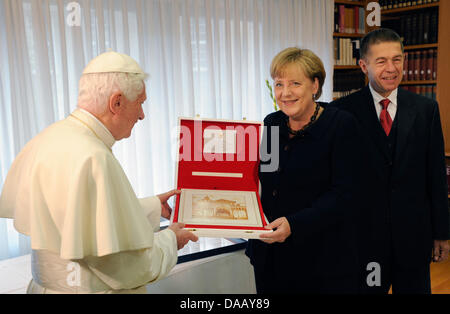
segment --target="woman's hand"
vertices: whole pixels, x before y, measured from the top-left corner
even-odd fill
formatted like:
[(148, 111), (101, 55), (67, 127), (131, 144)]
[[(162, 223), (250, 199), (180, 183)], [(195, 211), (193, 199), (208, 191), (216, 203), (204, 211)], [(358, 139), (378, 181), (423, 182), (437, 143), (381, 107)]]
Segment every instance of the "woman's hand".
[(267, 229), (275, 229), (274, 232), (270, 233), (265, 233), (260, 235), (260, 239), (267, 243), (271, 244), (275, 242), (282, 243), (291, 235), (291, 230), (290, 225), (286, 217), (282, 217), (277, 219), (265, 227)]

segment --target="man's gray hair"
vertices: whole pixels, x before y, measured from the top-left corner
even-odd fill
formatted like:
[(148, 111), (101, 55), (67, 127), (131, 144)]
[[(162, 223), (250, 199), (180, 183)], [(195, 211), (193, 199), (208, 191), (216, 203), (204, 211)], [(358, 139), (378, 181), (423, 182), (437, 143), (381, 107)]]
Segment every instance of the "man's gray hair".
[(148, 76), (144, 74), (124, 73), (93, 73), (91, 74), (85, 74), (81, 76), (79, 83), (78, 107), (97, 115), (101, 115), (106, 112), (111, 95), (116, 92), (122, 92), (125, 97), (130, 101), (135, 101), (139, 95), (144, 91), (144, 81)]

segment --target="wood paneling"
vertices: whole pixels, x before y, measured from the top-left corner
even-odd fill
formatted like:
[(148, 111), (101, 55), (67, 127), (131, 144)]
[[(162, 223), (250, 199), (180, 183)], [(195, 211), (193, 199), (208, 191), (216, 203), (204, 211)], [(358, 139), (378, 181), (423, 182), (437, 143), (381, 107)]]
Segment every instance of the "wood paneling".
[(445, 142), (445, 149), (447, 154), (450, 154), (450, 64), (449, 60), (450, 54), (450, 42), (448, 37), (450, 33), (450, 1), (446, 0), (441, 0), (439, 3), (439, 22), (438, 55), (437, 87), (437, 100), (439, 103), (441, 119)]

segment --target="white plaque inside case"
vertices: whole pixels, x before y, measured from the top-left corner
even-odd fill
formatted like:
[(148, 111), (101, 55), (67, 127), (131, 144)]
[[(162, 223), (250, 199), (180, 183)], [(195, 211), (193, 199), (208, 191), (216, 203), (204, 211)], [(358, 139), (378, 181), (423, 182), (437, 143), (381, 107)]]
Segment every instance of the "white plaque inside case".
[(236, 226), (257, 227), (262, 226), (261, 218), (258, 212), (259, 208), (256, 197), (255, 192), (239, 191), (200, 190), (192, 189), (182, 189), (181, 198), (181, 205), (179, 214), (182, 222), (188, 224), (213, 226), (215, 225)]
[(263, 224), (256, 195), (256, 193), (251, 191), (208, 190), (190, 189), (181, 189), (180, 201), (180, 205), (178, 213), (178, 222), (201, 227), (192, 227), (187, 228), (199, 236), (216, 237), (258, 238), (261, 233), (273, 232), (270, 230), (256, 230), (252, 228), (261, 228)]

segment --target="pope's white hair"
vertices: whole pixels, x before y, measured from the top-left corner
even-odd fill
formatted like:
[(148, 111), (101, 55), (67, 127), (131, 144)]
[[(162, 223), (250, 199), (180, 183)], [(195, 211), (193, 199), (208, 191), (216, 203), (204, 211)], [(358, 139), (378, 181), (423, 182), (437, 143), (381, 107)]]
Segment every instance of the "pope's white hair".
[(130, 101), (135, 101), (139, 95), (144, 91), (144, 81), (147, 77), (147, 74), (122, 73), (93, 73), (91, 74), (85, 74), (81, 76), (79, 83), (78, 107), (97, 115), (102, 115), (107, 110), (110, 98), (113, 93), (120, 92)]

